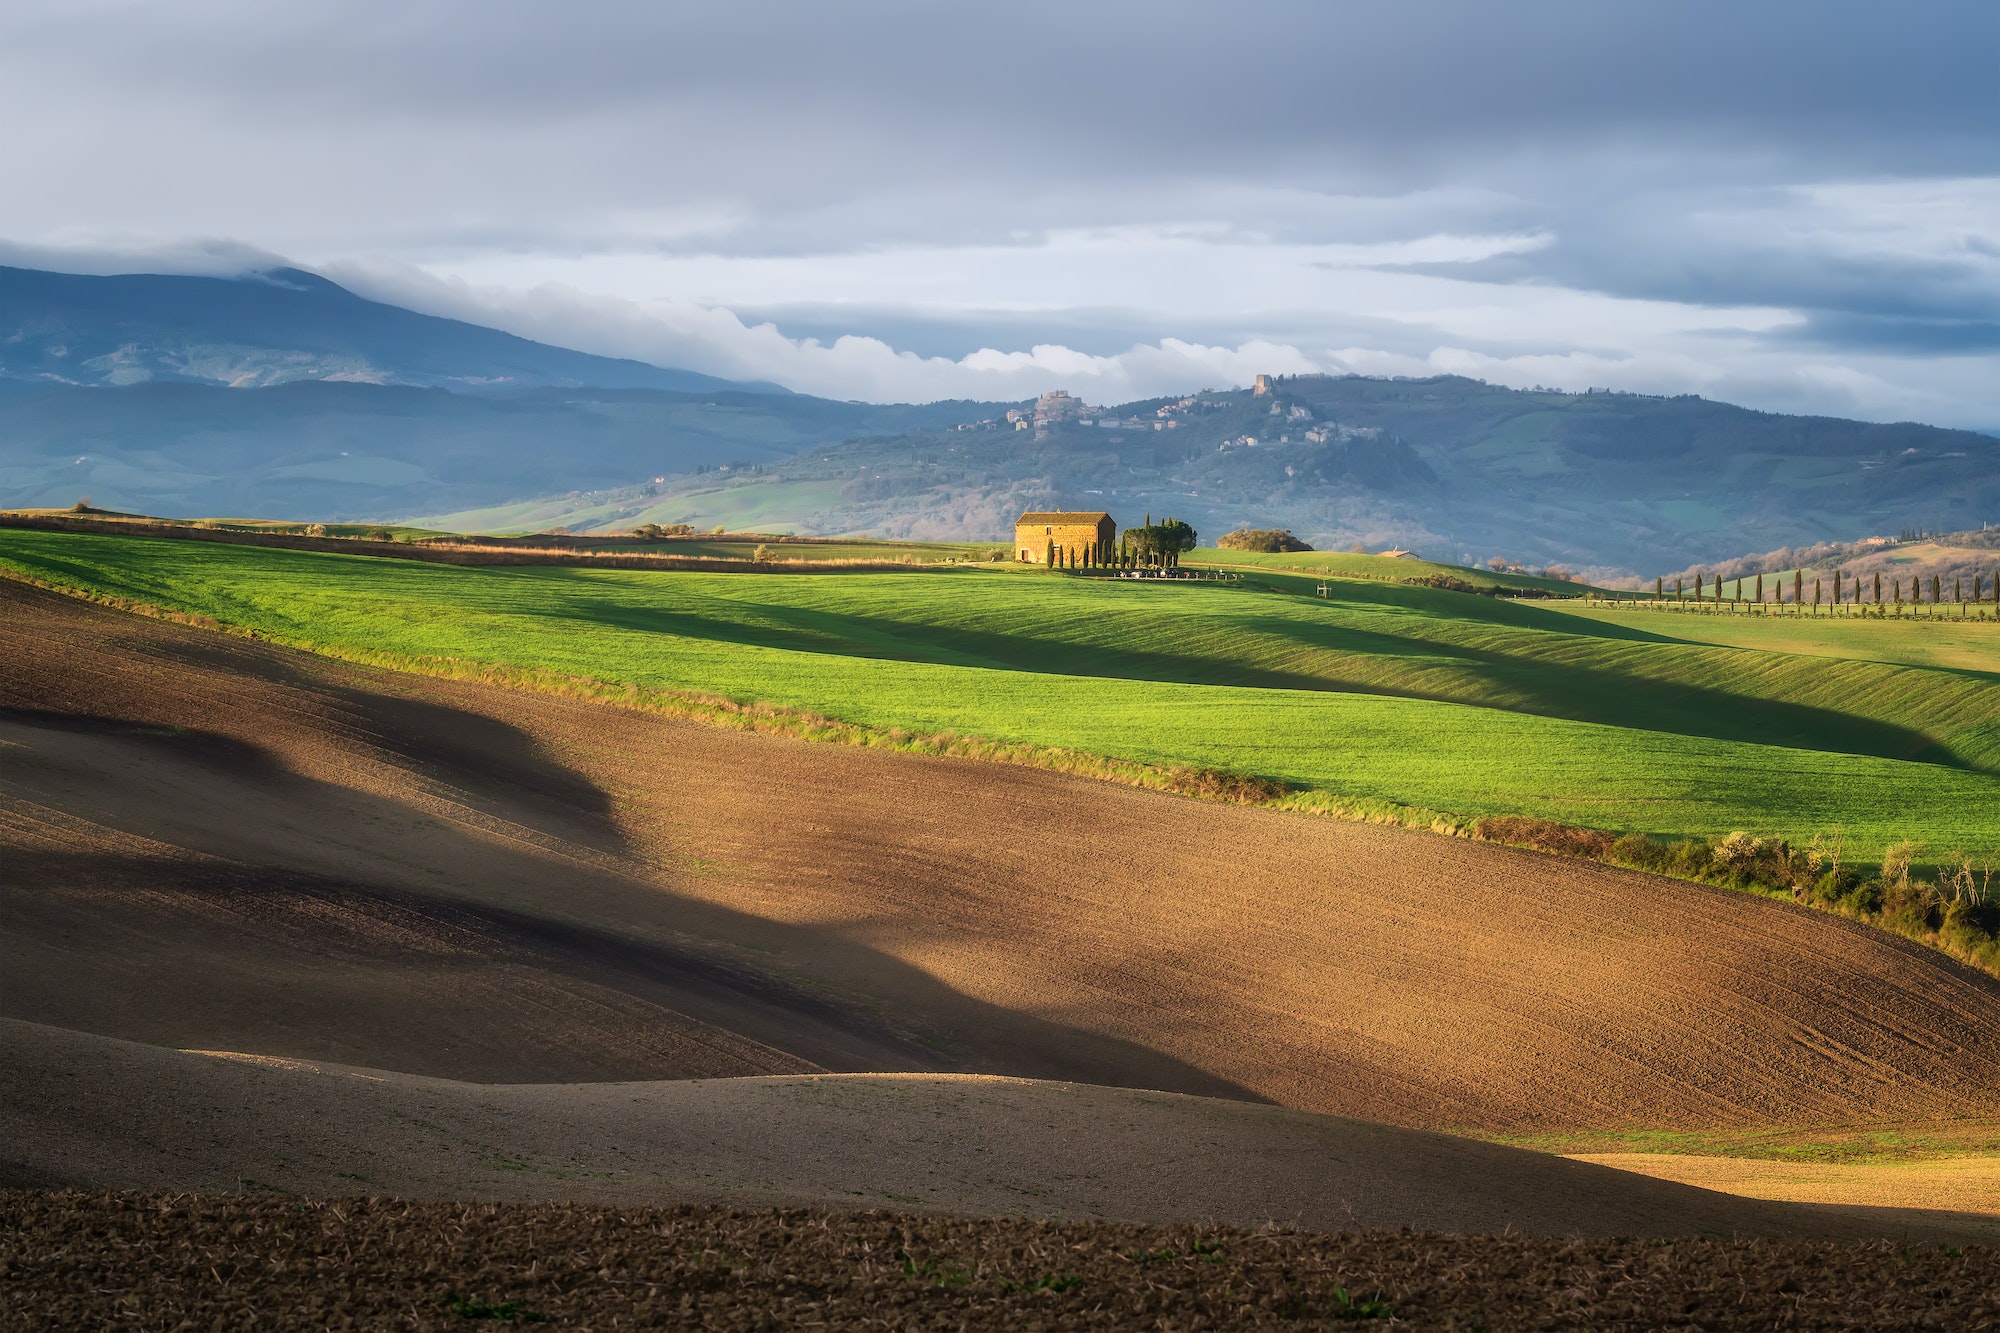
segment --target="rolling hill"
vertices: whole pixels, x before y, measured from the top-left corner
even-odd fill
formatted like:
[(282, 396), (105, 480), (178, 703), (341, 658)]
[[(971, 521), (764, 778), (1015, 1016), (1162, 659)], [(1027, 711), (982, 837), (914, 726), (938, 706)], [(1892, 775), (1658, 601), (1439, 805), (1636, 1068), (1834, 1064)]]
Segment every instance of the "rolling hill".
[[(2000, 822), (2000, 704), (1992, 620), (1962, 626), (1857, 623), (1835, 660), (1788, 651), (1800, 621), (1743, 622), (1763, 643), (1702, 644), (1708, 617), (1642, 617), (1369, 580), (1340, 580), (1320, 599), (1311, 576), (1264, 572), (1242, 586), (1164, 586), (1070, 578), (988, 563), (922, 573), (744, 574), (538, 566), (468, 567), (163, 539), (0, 529), (0, 563), (34, 579), (227, 624), (287, 643), (402, 663), (502, 669), (625, 692), (770, 704), (881, 732), (941, 733), (1111, 757), (1129, 763), (1204, 768), (1286, 784), (1299, 802), (1465, 824), (1481, 816), (1524, 816), (1664, 836), (1843, 837), (1853, 854), (1872, 857), (1905, 838), (1984, 855)], [(1971, 670), (1874, 660), (1901, 642), (1950, 638)]]
[(1462, 565), (1497, 556), (1604, 577), (1722, 558), (1776, 542), (1802, 544), (1912, 527), (1966, 527), (2000, 511), (2000, 439), (1973, 432), (1769, 414), (1692, 397), (1513, 390), (1457, 377), (1410, 380), (1309, 376), (1278, 379), (1272, 394), (1233, 391), (1125, 404), (1039, 434), (967, 418), (968, 428), (867, 438), (801, 455), (747, 478), (697, 477), (473, 515), (429, 514), (432, 525), (707, 521), (718, 514), (744, 526), (916, 537), (1001, 536), (1021, 509), (1109, 509), (1126, 525), (1148, 512), (1182, 517), (1211, 539), (1236, 527), (1288, 527), (1321, 548), (1399, 546)]
[(1240, 1098), (1412, 1127), (1492, 1131), (1841, 1125), (2000, 1116), (2000, 984), (1879, 931), (1786, 904), (1463, 840), (1169, 796), (1022, 767), (799, 741), (678, 721), (596, 703), (385, 672), (115, 612), (0, 584), (0, 738), (6, 741), (0, 1016), (105, 1036), (489, 1083), (604, 1081), (812, 1072), (980, 1072)]
[(58, 506), (86, 495), (102, 507), (185, 516), (247, 514), (296, 519), (420, 520), (430, 526), (522, 532), (560, 525), (596, 530), (646, 522), (930, 539), (998, 539), (1023, 508), (1109, 508), (1126, 525), (1148, 512), (1181, 516), (1212, 537), (1237, 526), (1288, 526), (1320, 547), (1401, 546), (1462, 565), (1499, 557), (1607, 577), (1907, 528), (1964, 530), (2000, 512), (2000, 439), (1972, 432), (1769, 414), (1690, 397), (1513, 390), (1456, 377), (1403, 380), (1313, 376), (1276, 379), (1273, 392), (1219, 391), (1098, 408), (1040, 432), (1009, 429), (1004, 404), (960, 402), (870, 407), (570, 351), (365, 300), (315, 275), (287, 269), (232, 279), (137, 275), (85, 277), (0, 268), (0, 504)]
[(631, 389), (539, 389), (467, 393), (415, 386), (303, 381), (253, 389), (165, 381), (112, 388), (0, 381), (0, 493), (21, 505), (67, 505), (84, 496), (108, 508), (181, 515), (262, 515), (305, 520), (373, 519), (426, 507), (492, 504), (549, 486), (589, 487), (655, 474), (747, 474), (812, 444), (912, 421), (937, 421), (958, 414), (955, 407), (879, 408), (736, 390), (685, 394)]

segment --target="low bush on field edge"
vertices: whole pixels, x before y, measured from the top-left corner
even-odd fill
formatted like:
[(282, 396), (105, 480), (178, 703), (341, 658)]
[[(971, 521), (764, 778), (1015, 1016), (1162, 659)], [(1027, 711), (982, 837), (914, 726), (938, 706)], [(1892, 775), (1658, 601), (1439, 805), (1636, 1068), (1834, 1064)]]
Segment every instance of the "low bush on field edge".
[(2000, 867), (2000, 854), (1979, 859), (1960, 850), (1941, 857), (1928, 877), (1916, 872), (1923, 846), (1907, 841), (1887, 849), (1880, 864), (1848, 862), (1840, 838), (1816, 837), (1804, 847), (1739, 831), (1719, 837), (1665, 841), (1638, 833), (1618, 834), (1527, 817), (1488, 817), (1472, 824), (1472, 837), (1733, 889), (1778, 897), (1882, 928), (2000, 976), (2000, 908), (1991, 881)]

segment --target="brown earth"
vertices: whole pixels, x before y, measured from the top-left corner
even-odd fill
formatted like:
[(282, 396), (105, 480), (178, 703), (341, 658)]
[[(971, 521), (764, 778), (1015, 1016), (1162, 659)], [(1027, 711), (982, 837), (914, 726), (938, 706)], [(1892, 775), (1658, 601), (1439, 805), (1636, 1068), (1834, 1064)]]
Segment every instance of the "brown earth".
[(577, 1328), (1199, 1329), (1376, 1327), (1417, 1330), (1991, 1329), (2000, 1324), (2000, 1250), (1695, 1240), (1649, 1242), (1371, 1232), (1333, 1236), (1281, 1231), (921, 1218), (798, 1211), (749, 1213), (690, 1207), (662, 1210), (0, 1192), (0, 1329), (366, 1328), (416, 1330), (466, 1328), (468, 1319)]
[(168, 1046), (247, 1051), (485, 1082), (567, 1082), (809, 1071), (972, 1071), (1270, 1100), (1294, 1108), (1435, 1128), (1769, 1125), (2000, 1117), (2000, 984), (1885, 934), (1761, 899), (1478, 843), (1182, 799), (1028, 769), (808, 743), (688, 724), (589, 703), (369, 670), (0, 584), (0, 1015)]
[(1554, 1235), (1723, 1235), (1995, 1243), (2000, 1219), (1949, 1210), (1816, 1207), (1752, 1200), (1502, 1145), (1240, 1101), (976, 1075), (810, 1075), (601, 1084), (470, 1084), (326, 1064), (176, 1051), (0, 1019), (0, 1185), (277, 1192), (295, 1195), (392, 1194), (400, 1198), (648, 1204), (664, 1201), (1152, 1222), (1200, 1220), (1325, 1231), (1398, 1228)]

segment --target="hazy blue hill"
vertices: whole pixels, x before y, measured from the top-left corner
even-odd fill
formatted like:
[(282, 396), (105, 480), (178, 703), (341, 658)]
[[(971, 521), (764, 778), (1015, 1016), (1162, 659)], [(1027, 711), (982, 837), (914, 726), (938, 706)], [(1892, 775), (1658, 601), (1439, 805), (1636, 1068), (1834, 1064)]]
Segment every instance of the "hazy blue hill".
[[(572, 509), (602, 524), (727, 516), (778, 528), (901, 536), (1000, 537), (1019, 508), (1108, 508), (1125, 524), (1151, 513), (1182, 517), (1211, 538), (1236, 527), (1288, 527), (1320, 547), (1401, 545), (1450, 562), (1495, 557), (1602, 572), (1657, 571), (1757, 550), (1915, 528), (1956, 531), (2000, 515), (2000, 440), (1973, 432), (1764, 413), (1699, 398), (1512, 390), (1457, 377), (1406, 380), (1300, 376), (1279, 381), (1275, 395), (1204, 392), (1190, 407), (1159, 398), (1110, 409), (1114, 425), (1061, 426), (1044, 436), (998, 428), (867, 437), (777, 464), (750, 478), (687, 477), (613, 496), (578, 497)], [(1173, 408), (1174, 429), (1154, 429), (1160, 408)], [(544, 522), (562, 506), (534, 508)]]
[(181, 516), (229, 514), (300, 518), (365, 518), (489, 506), (528, 495), (610, 486), (731, 465), (737, 471), (866, 432), (936, 426), (964, 415), (962, 404), (880, 408), (808, 397), (725, 390), (693, 394), (634, 389), (536, 389), (468, 394), (423, 387), (304, 381), (251, 390), (171, 381), (105, 388), (0, 380), (0, 507), (65, 505), (84, 495), (104, 507)]
[(457, 388), (568, 386), (696, 391), (743, 388), (783, 394), (776, 386), (738, 384), (713, 377), (549, 346), (480, 326), (416, 313), (360, 297), (329, 281), (303, 271), (282, 269), (236, 278), (148, 275), (85, 276), (0, 267), (0, 377), (114, 386), (157, 380), (250, 386), (330, 379)]

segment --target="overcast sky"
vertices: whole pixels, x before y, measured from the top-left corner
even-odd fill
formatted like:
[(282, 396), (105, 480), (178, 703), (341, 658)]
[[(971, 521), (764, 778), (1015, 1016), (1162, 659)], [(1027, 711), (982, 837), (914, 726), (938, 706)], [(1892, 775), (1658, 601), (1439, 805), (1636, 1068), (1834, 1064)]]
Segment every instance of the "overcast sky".
[(1060, 384), (1098, 401), (1243, 381), (1259, 371), (1459, 372), (1509, 384), (1693, 392), (1770, 408), (2000, 429), (2000, 8), (1993, 0), (1362, 3), (701, 3), (7, 3), (0, 3), (0, 259), (81, 270), (223, 271), (282, 259), (319, 270), (367, 294), (580, 347), (849, 398), (1016, 397)]

